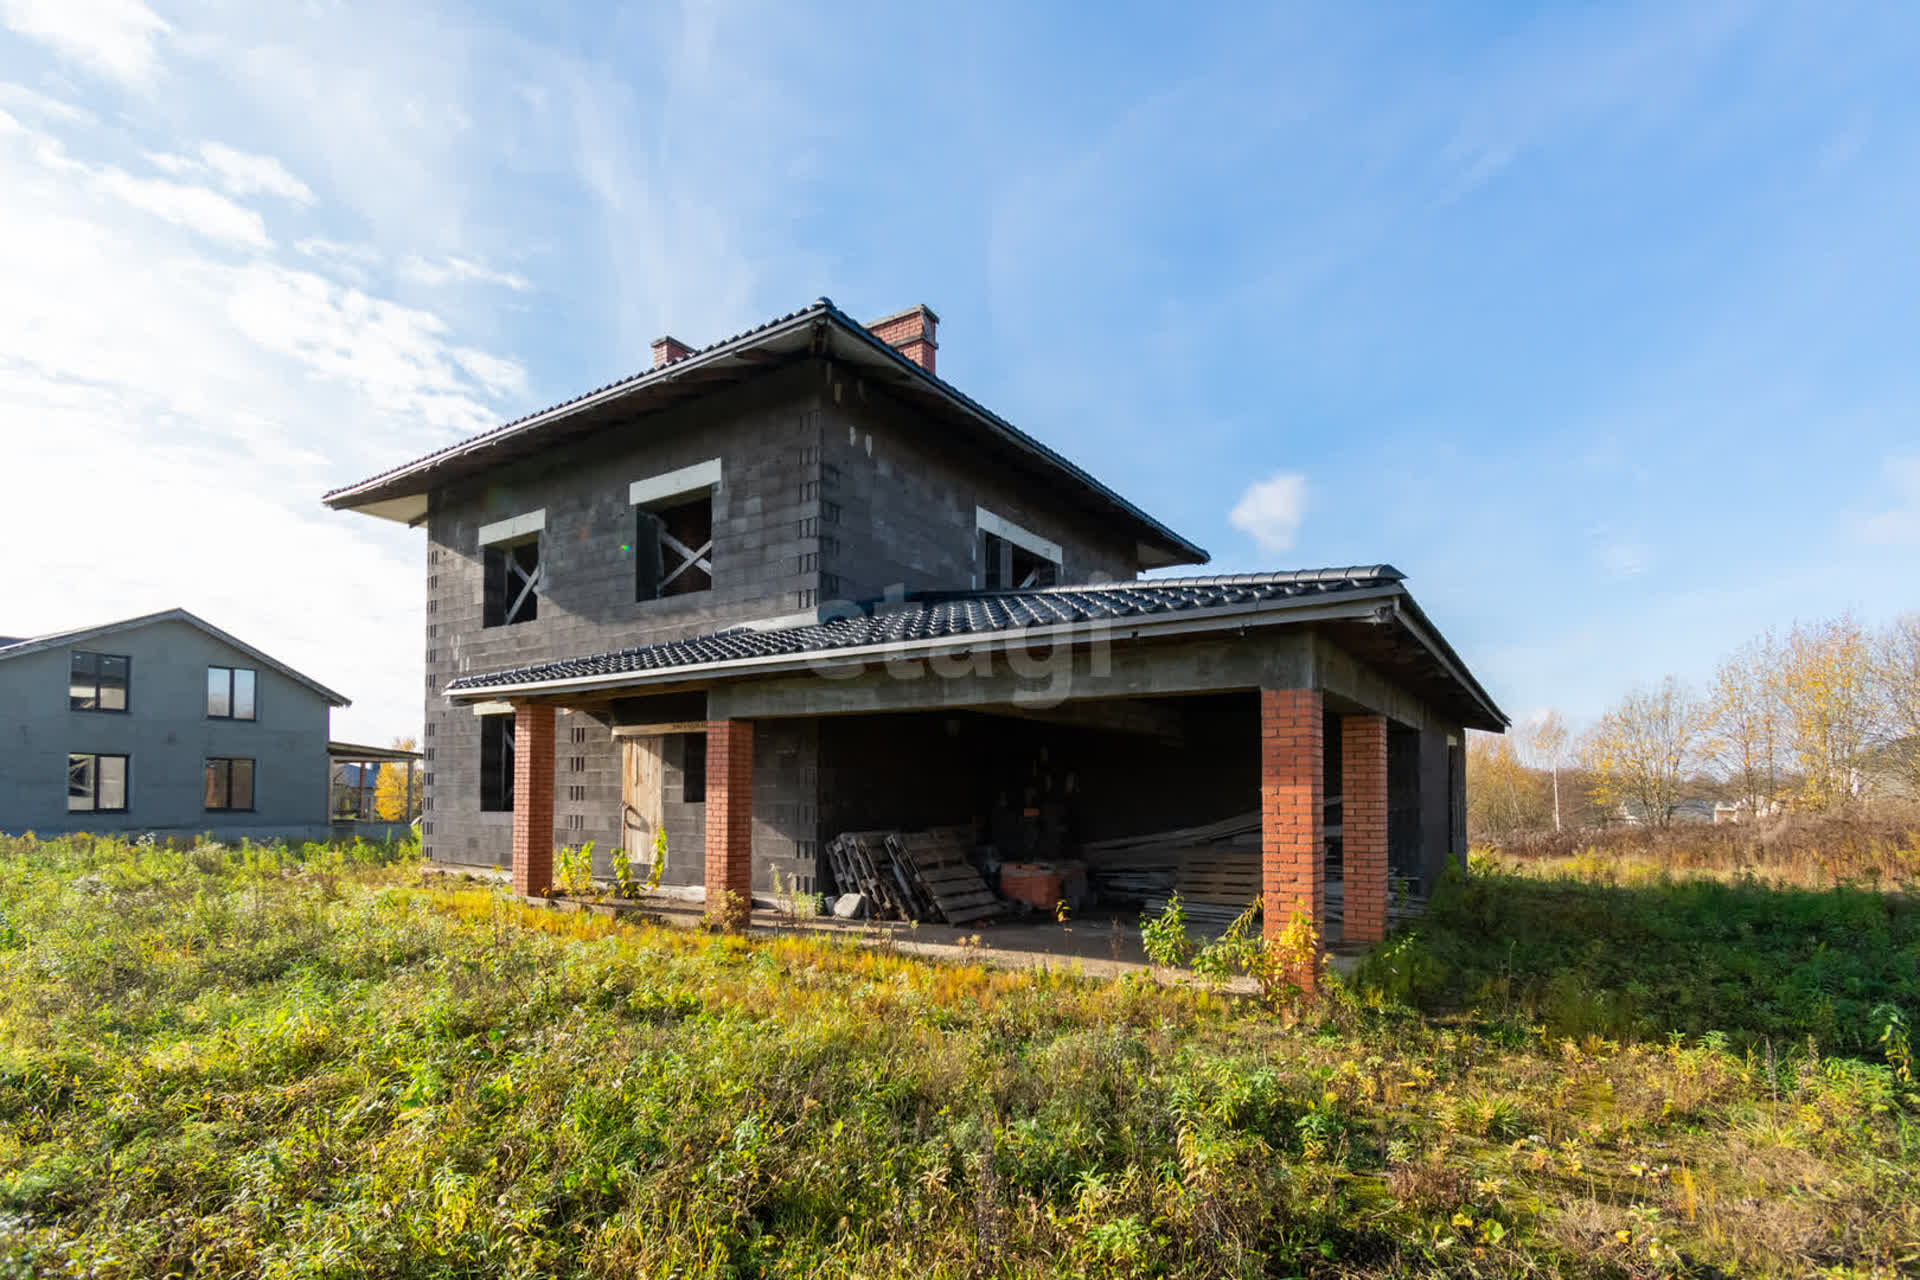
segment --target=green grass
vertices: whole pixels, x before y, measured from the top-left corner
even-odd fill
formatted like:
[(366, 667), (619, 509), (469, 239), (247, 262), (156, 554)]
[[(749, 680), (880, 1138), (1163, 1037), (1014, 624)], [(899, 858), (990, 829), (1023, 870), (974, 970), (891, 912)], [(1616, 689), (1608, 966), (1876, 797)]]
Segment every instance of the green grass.
[(1812, 1037), (1824, 1052), (1875, 1056), (1888, 1007), (1920, 1012), (1920, 898), (1839, 883), (1818, 889), (1773, 885), (1754, 878), (1683, 877), (1660, 871), (1622, 876), (1615, 863), (1588, 861), (1551, 869), (1492, 864), (1442, 884), (1415, 935), (1375, 956), (1367, 976), (1432, 1013), (1461, 1009), (1543, 1025), (1554, 1035), (1642, 1038), (1722, 1032), (1739, 1048), (1791, 1047)]
[(881, 950), (788, 937), (754, 940), (618, 925), (597, 916), (526, 911), (482, 890), (427, 887), (402, 850), (159, 849), (83, 839), (0, 842), (0, 1276), (663, 1276), (1447, 1275), (1884, 1274), (1920, 1252), (1912, 1090), (1870, 1054), (1830, 1058), (1803, 1038), (1748, 1051), (1718, 1035), (1652, 1043), (1555, 1035), (1504, 1005), (1468, 1005), (1442, 1019), (1336, 992), (1314, 1024), (1292, 1027), (1207, 991), (923, 962)]

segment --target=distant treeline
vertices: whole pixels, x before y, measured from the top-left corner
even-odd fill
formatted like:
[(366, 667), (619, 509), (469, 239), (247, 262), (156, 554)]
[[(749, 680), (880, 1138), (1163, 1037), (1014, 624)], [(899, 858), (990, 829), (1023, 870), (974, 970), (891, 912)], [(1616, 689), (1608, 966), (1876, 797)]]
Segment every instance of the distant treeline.
[(1674, 677), (1629, 692), (1581, 734), (1572, 732), (1557, 711), (1518, 726), (1510, 735), (1471, 735), (1468, 758), (1469, 827), (1476, 838), (1498, 838), (1520, 832), (1627, 823), (1663, 826), (1685, 821), (1748, 820), (1793, 812), (1830, 812), (1864, 806), (1904, 805), (1920, 800), (1920, 613), (1908, 613), (1878, 631), (1863, 627), (1851, 614), (1757, 637), (1721, 661), (1707, 690), (1696, 690)]

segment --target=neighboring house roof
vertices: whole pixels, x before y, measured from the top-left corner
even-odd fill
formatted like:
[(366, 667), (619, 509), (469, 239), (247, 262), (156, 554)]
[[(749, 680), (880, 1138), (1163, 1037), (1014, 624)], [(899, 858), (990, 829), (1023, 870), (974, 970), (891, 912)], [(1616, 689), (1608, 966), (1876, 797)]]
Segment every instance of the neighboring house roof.
[(742, 627), (677, 641), (458, 677), (446, 687), (449, 695), (470, 700), (519, 692), (545, 693), (686, 679), (759, 675), (821, 661), (856, 661), (871, 657), (907, 656), (996, 640), (1031, 643), (1093, 634), (1113, 623), (1123, 624), (1131, 635), (1168, 634), (1336, 618), (1397, 621), (1473, 708), (1472, 725), (1500, 731), (1509, 721), (1419, 610), (1401, 584), (1404, 576), (1389, 564), (1339, 569), (1065, 585), (1034, 590), (927, 593), (857, 614), (813, 624), (765, 629)]
[(29, 638), (0, 648), (0, 661), (89, 641), (163, 622), (176, 621), (190, 625), (313, 691), (334, 706), (344, 707), (350, 705), (349, 699), (200, 618), (184, 609), (176, 608), (99, 625)]
[(423, 752), (416, 750), (329, 741), (327, 745), (328, 754), (331, 760), (349, 762), (392, 762), (399, 763), (424, 760)]
[(917, 401), (975, 430), (986, 444), (1056, 486), (1065, 481), (1070, 494), (1133, 527), (1146, 568), (1208, 562), (1208, 553), (1150, 516), (1074, 464), (889, 346), (823, 297), (811, 305), (721, 341), (658, 368), (646, 370), (323, 496), (325, 504), (411, 524), (425, 518), (429, 489), (601, 428), (620, 416), (668, 406), (765, 371), (773, 361), (825, 354), (865, 367)]

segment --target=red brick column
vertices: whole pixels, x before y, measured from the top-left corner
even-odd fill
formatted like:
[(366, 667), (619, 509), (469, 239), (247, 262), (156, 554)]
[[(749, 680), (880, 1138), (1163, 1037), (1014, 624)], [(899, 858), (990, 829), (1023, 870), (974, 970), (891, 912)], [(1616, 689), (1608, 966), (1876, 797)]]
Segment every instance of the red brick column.
[(1264, 932), (1270, 939), (1280, 932), (1296, 912), (1307, 912), (1319, 932), (1324, 933), (1323, 751), (1324, 743), (1322, 695), (1317, 690), (1261, 689), (1261, 769)]
[(552, 885), (554, 824), (555, 746), (555, 712), (552, 706), (516, 702), (514, 732), (513, 823), (512, 864), (514, 892), (525, 896), (550, 896)]
[[(750, 720), (709, 721), (707, 733), (706, 845), (705, 880), (709, 913), (729, 925), (744, 925), (750, 905), (752, 870), (752, 810), (753, 734)], [(723, 911), (721, 891), (731, 894), (732, 901)]]
[(1344, 715), (1341, 721), (1344, 920), (1343, 941), (1372, 943), (1384, 939), (1387, 930), (1388, 846), (1387, 724), (1383, 715)]

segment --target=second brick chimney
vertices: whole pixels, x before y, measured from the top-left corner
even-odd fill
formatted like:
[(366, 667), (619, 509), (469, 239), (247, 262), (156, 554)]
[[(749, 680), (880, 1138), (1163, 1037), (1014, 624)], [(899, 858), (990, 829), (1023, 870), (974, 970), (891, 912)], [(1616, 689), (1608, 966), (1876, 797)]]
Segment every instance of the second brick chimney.
[(657, 369), (666, 365), (685, 358), (694, 353), (694, 349), (672, 336), (662, 336), (651, 343), (653, 368)]
[(892, 314), (870, 323), (867, 327), (873, 334), (931, 373), (935, 371), (937, 315), (928, 307), (922, 304)]

